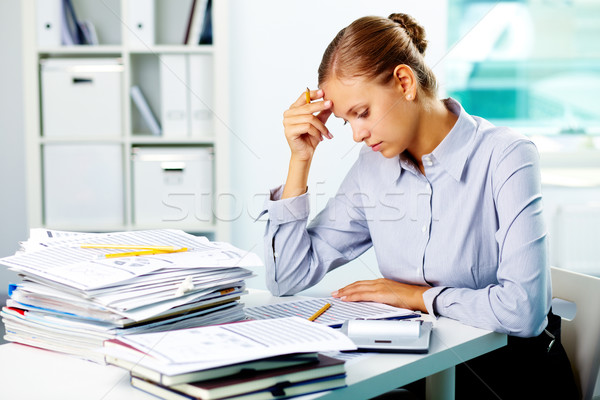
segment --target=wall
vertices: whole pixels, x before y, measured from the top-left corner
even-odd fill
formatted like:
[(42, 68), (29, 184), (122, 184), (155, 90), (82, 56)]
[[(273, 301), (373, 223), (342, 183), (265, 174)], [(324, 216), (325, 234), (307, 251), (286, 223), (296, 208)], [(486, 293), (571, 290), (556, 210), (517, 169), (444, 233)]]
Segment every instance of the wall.
[(549, 233), (549, 251), (550, 263), (554, 266), (600, 277), (600, 137), (580, 135), (562, 135), (559, 136), (532, 137), (540, 152), (544, 213)]
[[(231, 186), (237, 200), (233, 213), (232, 240), (234, 244), (263, 256), (262, 237), (265, 225), (265, 217), (255, 222), (269, 189), (285, 182), (290, 152), (283, 134), (282, 114), (297, 98), (307, 86), (314, 89), (317, 85), (317, 70), (323, 51), (338, 31), (358, 17), (369, 15), (386, 16), (394, 12), (404, 12), (412, 15), (425, 26), (429, 40), (427, 59), (443, 84), (442, 61), (445, 54), (446, 44), (446, 10), (444, 2), (424, 1), (399, 2), (390, 0), (357, 1), (339, 0), (323, 2), (314, 0), (299, 1), (255, 0), (249, 2), (232, 0), (230, 4), (231, 14), (230, 41), (231, 103)], [(319, 146), (312, 165), (309, 186), (311, 205), (311, 217), (326, 204), (327, 199), (334, 195), (343, 177), (356, 158), (361, 145), (353, 143), (349, 126), (343, 127), (340, 121), (333, 118), (327, 124), (335, 139), (323, 141)], [(316, 290), (322, 288), (331, 290), (359, 279), (373, 279), (380, 276), (372, 249), (357, 260), (329, 274)], [(257, 271), (259, 276), (248, 282), (253, 287), (264, 287), (263, 269)]]
[[(0, 50), (3, 60), (0, 64), (0, 197), (0, 258), (14, 253), (18, 247), (18, 241), (27, 239), (27, 229), (25, 197), (25, 142), (23, 132), (23, 120), (22, 55), (20, 18), (21, 19), (20, 1), (10, 0), (0, 0)], [(8, 282), (16, 279), (16, 275), (0, 265), (0, 299), (6, 294)]]
[[(255, 222), (268, 189), (284, 181), (289, 154), (281, 126), (282, 114), (306, 86), (316, 88), (316, 71), (323, 51), (336, 32), (358, 17), (369, 14), (380, 15), (401, 11), (411, 13), (426, 26), (431, 43), (428, 55), (430, 65), (436, 65), (443, 56), (445, 48), (445, 5), (430, 1), (405, 3), (400, 11), (397, 1), (381, 0), (368, 2), (335, 0), (323, 3), (315, 0), (299, 1), (254, 0), (250, 2), (235, 0), (230, 0), (231, 18), (231, 75), (232, 120), (228, 122), (232, 130), (232, 188), (237, 200), (233, 222), (233, 243), (262, 255), (262, 235), (265, 219)], [(18, 247), (18, 242), (27, 238), (23, 116), (22, 58), (20, 20), (21, 4), (14, 0), (0, 0), (0, 46), (5, 62), (0, 63), (0, 183), (0, 256), (12, 255)], [(341, 180), (356, 157), (360, 147), (352, 141), (349, 127), (342, 128), (340, 121), (331, 121), (330, 127), (337, 138), (321, 145), (314, 163), (310, 182), (313, 212), (323, 207), (330, 196), (334, 194)], [(370, 279), (379, 275), (373, 253), (369, 252), (350, 268), (326, 278), (326, 287), (334, 287), (359, 277)], [(6, 284), (17, 277), (2, 267), (0, 271), (0, 297), (6, 292)], [(259, 276), (249, 284), (256, 287), (264, 287), (262, 271), (258, 270)], [(442, 71), (436, 67), (436, 73), (442, 77)], [(435, 5), (436, 13), (429, 12)], [(348, 275), (348, 269), (357, 273)]]
[[(283, 135), (282, 113), (307, 86), (316, 87), (316, 70), (325, 47), (338, 31), (356, 18), (367, 14), (384, 15), (399, 11), (410, 13), (425, 25), (431, 43), (426, 58), (437, 74), (442, 90), (444, 86), (443, 61), (446, 49), (446, 2), (416, 1), (399, 3), (392, 0), (360, 1), (356, 0), (319, 2), (315, 0), (295, 1), (257, 0), (218, 0), (230, 2), (231, 18), (230, 30), (231, 98), (231, 175), (232, 191), (237, 200), (232, 218), (232, 241), (236, 245), (263, 255), (262, 236), (265, 224), (264, 217), (255, 222), (269, 189), (285, 181), (289, 151)], [(20, 2), (15, 0), (0, 0), (0, 50), (4, 61), (0, 65), (0, 177), (0, 257), (14, 254), (19, 241), (27, 238), (24, 144), (22, 115), (23, 111), (21, 59)], [(332, 120), (328, 124), (335, 136), (334, 140), (321, 142), (311, 171), (310, 188), (312, 215), (324, 206), (328, 198), (334, 194), (342, 178), (355, 159), (360, 147), (352, 141), (349, 127), (342, 127), (339, 121)], [(328, 275), (319, 287), (332, 289), (359, 279), (372, 279), (379, 276), (374, 254), (370, 251), (358, 260)], [(553, 213), (561, 199), (568, 198), (569, 203), (586, 202), (600, 199), (598, 189), (575, 190), (563, 187), (546, 189), (547, 218), (552, 229)], [(0, 266), (0, 297), (5, 295), (7, 283), (15, 279), (15, 275)], [(264, 287), (264, 272), (259, 268), (257, 277), (248, 282), (254, 287)], [(578, 226), (572, 230), (585, 234), (587, 230)], [(587, 241), (597, 240), (598, 236), (587, 234)], [(558, 262), (557, 255), (551, 259)]]

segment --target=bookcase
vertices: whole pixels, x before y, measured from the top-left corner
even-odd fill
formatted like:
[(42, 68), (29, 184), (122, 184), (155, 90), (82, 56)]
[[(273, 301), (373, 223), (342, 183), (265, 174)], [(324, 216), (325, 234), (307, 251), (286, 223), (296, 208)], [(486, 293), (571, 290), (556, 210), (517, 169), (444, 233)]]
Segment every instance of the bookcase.
[[(53, 229), (98, 232), (161, 228), (172, 228), (205, 235), (214, 240), (228, 241), (230, 236), (228, 218), (231, 200), (229, 194), (228, 64), (227, 1), (211, 1), (212, 44), (184, 44), (194, 0), (71, 0), (78, 19), (92, 22), (99, 44), (89, 45), (49, 44), (38, 37), (40, 14), (58, 12), (51, 4), (61, 7), (61, 1), (41, 0), (24, 0), (22, 4), (23, 32), (27, 196), (28, 226)], [(131, 10), (152, 7), (151, 42), (136, 43), (135, 26), (131, 26)], [(154, 133), (130, 95), (133, 86), (138, 87), (162, 128), (161, 134)], [(169, 104), (174, 101), (187, 103), (187, 115), (172, 117), (181, 119), (180, 129), (167, 122)], [(85, 74), (64, 77), (66, 71), (61, 63), (77, 64)], [(203, 109), (197, 112), (210, 121), (195, 126), (193, 121), (194, 101)], [(83, 96), (60, 86), (61, 78), (69, 85), (81, 84)], [(210, 86), (201, 93), (194, 88), (194, 78)], [(177, 70), (178, 63), (188, 69)], [(196, 5), (207, 1), (197, 0)]]

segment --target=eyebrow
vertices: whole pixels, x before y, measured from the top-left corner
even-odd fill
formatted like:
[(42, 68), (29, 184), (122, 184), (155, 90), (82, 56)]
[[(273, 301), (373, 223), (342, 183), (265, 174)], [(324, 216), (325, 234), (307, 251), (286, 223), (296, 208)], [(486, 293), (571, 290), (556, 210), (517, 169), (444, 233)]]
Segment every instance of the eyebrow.
[[(348, 109), (344, 115), (347, 116), (351, 114), (353, 110), (359, 106), (361, 104), (356, 104)], [(333, 114), (336, 118), (340, 118), (344, 119), (345, 118), (341, 115), (337, 115), (334, 111)]]
[(346, 111), (346, 115), (350, 115), (353, 111), (354, 109), (359, 107), (363, 105), (362, 103), (357, 103), (359, 104), (356, 104), (351, 107)]
[[(357, 103), (349, 108), (345, 113), (344, 115), (348, 116), (349, 115), (353, 112), (354, 109), (363, 105), (362, 103)], [(342, 118), (343, 120), (343, 116), (341, 115), (336, 114), (334, 110), (333, 113), (333, 115), (337, 118)], [(335, 108), (335, 105), (334, 106)]]

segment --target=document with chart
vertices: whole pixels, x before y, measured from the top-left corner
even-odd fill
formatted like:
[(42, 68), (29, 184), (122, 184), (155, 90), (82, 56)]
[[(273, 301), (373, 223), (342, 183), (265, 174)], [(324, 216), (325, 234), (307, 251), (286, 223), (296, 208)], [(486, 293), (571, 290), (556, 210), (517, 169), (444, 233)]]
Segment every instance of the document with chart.
[(332, 305), (316, 319), (315, 322), (331, 326), (341, 326), (345, 320), (364, 319), (400, 319), (405, 318), (418, 317), (419, 315), (410, 310), (391, 306), (385, 304), (370, 302), (345, 302), (335, 298), (308, 298), (308, 299), (249, 307), (245, 308), (246, 317), (250, 319), (265, 319), (295, 316), (307, 319), (312, 316), (326, 304)]

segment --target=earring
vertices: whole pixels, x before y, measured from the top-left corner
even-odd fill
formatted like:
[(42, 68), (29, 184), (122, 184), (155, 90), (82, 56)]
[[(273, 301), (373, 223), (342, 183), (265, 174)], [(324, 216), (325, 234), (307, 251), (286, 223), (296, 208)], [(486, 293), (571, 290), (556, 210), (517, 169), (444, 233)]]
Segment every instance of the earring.
[(410, 101), (411, 99), (412, 101), (412, 96), (413, 95), (409, 94), (406, 96), (406, 100)]

